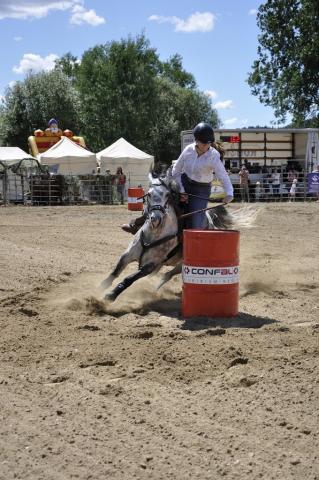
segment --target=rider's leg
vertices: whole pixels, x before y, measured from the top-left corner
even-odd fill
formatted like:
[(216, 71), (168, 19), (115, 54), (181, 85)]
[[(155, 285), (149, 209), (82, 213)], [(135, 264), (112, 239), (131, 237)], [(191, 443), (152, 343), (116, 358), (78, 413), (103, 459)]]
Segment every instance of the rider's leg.
[[(211, 191), (211, 185), (201, 184), (196, 183), (187, 178), (189, 177), (182, 175), (182, 181), (186, 193), (188, 193), (196, 196), (189, 195), (188, 199), (187, 208), (187, 213), (193, 212), (198, 210), (207, 208), (208, 203), (208, 199), (210, 195)], [(202, 212), (191, 215), (186, 218), (186, 228), (191, 229), (200, 229), (204, 228), (205, 220), (205, 212)]]
[(126, 232), (131, 233), (135, 235), (137, 232), (142, 226), (145, 223), (147, 216), (144, 212), (143, 215), (132, 220), (127, 224), (124, 224), (120, 227)]

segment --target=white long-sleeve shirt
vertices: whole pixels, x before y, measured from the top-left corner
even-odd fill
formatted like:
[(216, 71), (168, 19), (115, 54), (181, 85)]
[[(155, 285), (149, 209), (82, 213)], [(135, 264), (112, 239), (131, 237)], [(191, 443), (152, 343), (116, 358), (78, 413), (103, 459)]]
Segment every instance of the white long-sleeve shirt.
[(212, 182), (215, 173), (216, 178), (221, 182), (227, 196), (228, 195), (233, 196), (233, 187), (229, 177), (220, 158), (220, 155), (217, 150), (212, 147), (202, 155), (198, 156), (196, 149), (196, 143), (192, 143), (185, 148), (175, 163), (172, 170), (172, 175), (179, 185), (181, 189), (181, 193), (185, 191), (181, 181), (181, 175), (184, 173), (192, 180), (203, 183), (208, 183)]

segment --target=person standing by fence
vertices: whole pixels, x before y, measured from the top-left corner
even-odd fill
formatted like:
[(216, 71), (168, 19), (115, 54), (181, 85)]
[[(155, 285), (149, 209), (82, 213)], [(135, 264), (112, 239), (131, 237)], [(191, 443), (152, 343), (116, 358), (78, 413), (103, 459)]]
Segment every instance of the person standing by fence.
[(297, 181), (299, 181), (295, 178), (292, 183), (289, 194), (290, 198), (289, 202), (290, 201), (295, 201), (296, 195), (297, 185)]
[(117, 192), (119, 200), (122, 205), (124, 204), (125, 190), (126, 181), (126, 177), (123, 173), (122, 167), (118, 167), (116, 173), (116, 178)]
[(243, 165), (239, 173), (239, 180), (241, 197), (242, 201), (245, 201), (250, 202), (249, 187), (249, 173), (246, 167)]
[[(317, 164), (312, 173), (314, 173), (318, 174), (319, 177), (319, 164)], [(319, 191), (317, 191), (316, 194), (317, 198), (317, 202), (319, 202)]]

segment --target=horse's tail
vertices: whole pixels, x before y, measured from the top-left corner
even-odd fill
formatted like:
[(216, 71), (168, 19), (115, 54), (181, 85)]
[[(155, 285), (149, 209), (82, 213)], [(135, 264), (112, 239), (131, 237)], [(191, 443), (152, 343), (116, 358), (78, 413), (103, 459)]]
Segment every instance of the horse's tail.
[(206, 216), (208, 221), (208, 229), (230, 230), (234, 228), (234, 222), (232, 216), (228, 210), (223, 205), (219, 205), (206, 212)]
[(260, 209), (260, 206), (257, 207), (253, 205), (245, 206), (240, 208), (236, 210), (226, 208), (222, 205), (220, 205), (206, 212), (209, 226), (207, 227), (210, 229), (216, 229), (227, 230), (234, 229), (251, 228), (253, 227)]
[(231, 214), (233, 222), (233, 228), (237, 229), (250, 228), (254, 227), (257, 217), (262, 207), (254, 205), (247, 205), (234, 210), (232, 208)]

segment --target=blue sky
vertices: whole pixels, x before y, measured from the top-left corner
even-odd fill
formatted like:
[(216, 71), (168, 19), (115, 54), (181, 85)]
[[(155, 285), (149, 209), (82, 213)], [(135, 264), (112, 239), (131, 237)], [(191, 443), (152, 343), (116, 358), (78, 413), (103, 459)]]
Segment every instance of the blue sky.
[(200, 90), (207, 92), (223, 123), (224, 128), (271, 125), (274, 118), (272, 110), (260, 104), (257, 98), (252, 96), (246, 80), (252, 64), (257, 57), (257, 39), (259, 32), (256, 22), (256, 11), (262, 2), (258, 0), (173, 0), (123, 0), (116, 2), (92, 0), (64, 0), (42, 1), (0, 0), (0, 97), (4, 94), (5, 88), (12, 82), (23, 79), (28, 69), (51, 69), (55, 58), (69, 52), (80, 58), (84, 51), (96, 45), (137, 35), (143, 32), (157, 52), (162, 60), (166, 60), (175, 53), (182, 55), (184, 68), (193, 74)]

